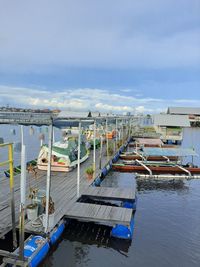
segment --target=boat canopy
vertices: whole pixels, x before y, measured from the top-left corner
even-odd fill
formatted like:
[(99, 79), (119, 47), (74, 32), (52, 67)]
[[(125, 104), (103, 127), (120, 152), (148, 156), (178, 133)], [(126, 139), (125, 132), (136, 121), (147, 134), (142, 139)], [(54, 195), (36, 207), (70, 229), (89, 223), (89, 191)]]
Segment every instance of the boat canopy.
[(140, 145), (155, 145), (162, 146), (163, 144), (163, 142), (158, 138), (136, 138), (136, 142)]
[(185, 148), (154, 148), (144, 147), (142, 150), (142, 154), (145, 156), (181, 156), (179, 157), (188, 156), (200, 156), (193, 150), (195, 149)]

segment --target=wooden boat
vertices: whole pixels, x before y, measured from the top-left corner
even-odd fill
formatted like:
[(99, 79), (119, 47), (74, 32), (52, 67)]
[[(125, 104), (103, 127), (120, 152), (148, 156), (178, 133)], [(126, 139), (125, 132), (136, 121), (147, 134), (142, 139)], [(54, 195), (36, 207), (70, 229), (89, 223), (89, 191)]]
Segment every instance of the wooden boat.
[[(167, 158), (171, 161), (177, 161), (178, 159), (178, 157), (176, 156), (169, 156), (166, 158), (167, 157), (159, 156), (149, 156), (145, 158), (149, 161), (167, 161)], [(120, 157), (121, 159), (126, 160), (137, 160), (135, 159), (141, 160), (142, 158), (142, 156), (138, 154), (139, 155), (133, 154), (128, 154), (124, 153), (126, 154), (121, 154)]]
[(139, 148), (144, 147), (157, 147), (168, 148), (172, 148), (177, 147), (177, 145), (165, 144), (158, 138), (136, 138), (134, 142), (129, 143), (129, 147), (134, 147), (135, 149), (135, 147)]
[[(147, 147), (153, 147), (151, 148), (156, 147), (169, 148), (173, 148), (178, 146), (177, 145), (165, 144), (164, 144), (160, 146), (161, 145), (151, 144), (146, 144), (142, 146)], [(129, 147), (135, 147), (133, 148), (139, 147), (137, 144), (137, 147), (135, 143), (131, 143), (130, 142)]]
[[(151, 173), (168, 174), (187, 174), (185, 173), (187, 172), (180, 168), (181, 167), (188, 171), (192, 174), (200, 174), (200, 168), (198, 167), (192, 167), (180, 166), (180, 167), (176, 165), (177, 166), (148, 166), (148, 168), (153, 172)], [(144, 166), (136, 165), (115, 164), (114, 164), (112, 166), (113, 170), (123, 172), (135, 172), (144, 173), (148, 173), (148, 171)]]

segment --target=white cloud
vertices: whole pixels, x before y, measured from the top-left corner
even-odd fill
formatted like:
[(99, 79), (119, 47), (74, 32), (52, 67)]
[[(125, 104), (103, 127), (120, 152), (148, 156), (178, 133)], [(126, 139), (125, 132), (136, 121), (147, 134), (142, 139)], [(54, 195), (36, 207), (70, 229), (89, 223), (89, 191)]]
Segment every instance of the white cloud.
[(136, 97), (133, 92), (129, 96), (121, 94), (113, 93), (112, 91), (93, 88), (83, 88), (59, 90), (53, 91), (46, 89), (40, 89), (5, 86), (1, 85), (0, 88), (0, 106), (5, 106), (6, 104), (10, 104), (10, 106), (39, 108), (58, 108), (63, 110), (80, 111), (97, 111), (104, 112), (123, 113), (127, 112), (138, 113), (159, 113), (165, 111), (169, 105), (170, 106), (179, 104), (187, 106), (192, 103), (200, 104), (200, 100), (196, 99), (185, 100), (183, 99), (167, 99), (169, 100), (158, 98), (144, 98)]

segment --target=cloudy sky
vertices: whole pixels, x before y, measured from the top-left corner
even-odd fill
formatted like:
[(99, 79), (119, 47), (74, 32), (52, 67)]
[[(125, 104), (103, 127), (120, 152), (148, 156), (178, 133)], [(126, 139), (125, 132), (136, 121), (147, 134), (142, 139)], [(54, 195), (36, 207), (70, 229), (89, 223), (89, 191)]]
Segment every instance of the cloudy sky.
[(169, 106), (200, 106), (200, 0), (103, 0), (99, 1), (89, 0), (0, 0), (0, 106), (8, 104), (11, 106), (41, 108), (45, 107), (84, 111), (91, 110), (121, 112), (159, 112), (164, 110)]

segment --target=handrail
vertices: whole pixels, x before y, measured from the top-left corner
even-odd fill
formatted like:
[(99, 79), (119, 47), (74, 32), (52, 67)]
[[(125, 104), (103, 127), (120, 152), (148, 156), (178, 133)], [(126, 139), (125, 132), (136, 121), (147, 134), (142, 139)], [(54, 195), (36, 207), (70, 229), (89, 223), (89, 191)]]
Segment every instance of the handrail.
[(2, 143), (4, 144), (0, 144), (0, 148), (8, 146), (8, 160), (4, 161), (5, 162), (0, 162), (0, 166), (4, 166), (9, 164), (9, 169), (10, 173), (9, 177), (10, 183), (10, 190), (11, 200), (10, 198), (11, 204), (11, 214), (12, 220), (13, 238), (13, 247), (16, 248), (17, 248), (17, 239), (16, 235), (15, 214), (14, 194), (14, 182), (13, 159), (13, 143)]

